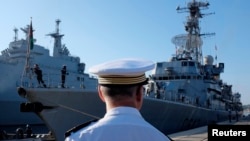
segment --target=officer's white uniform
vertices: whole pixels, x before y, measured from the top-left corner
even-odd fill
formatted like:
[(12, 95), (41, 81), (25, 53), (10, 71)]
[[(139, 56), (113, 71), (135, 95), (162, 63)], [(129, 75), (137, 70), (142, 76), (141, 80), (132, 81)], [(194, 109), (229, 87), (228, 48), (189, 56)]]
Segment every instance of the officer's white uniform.
[[(77, 131), (70, 134), (70, 136), (66, 137), (65, 141), (170, 141), (170, 139), (150, 124), (144, 120), (137, 108), (131, 107), (120, 106), (109, 110), (103, 118), (92, 124)], [(142, 82), (146, 80), (145, 76), (142, 75), (148, 70), (154, 68), (154, 63), (149, 61), (125, 59), (123, 60), (105, 63), (94, 67), (89, 71), (93, 73), (98, 74), (99, 78), (98, 79), (99, 83), (104, 84), (126, 84)], [(106, 75), (110, 75), (119, 77), (117, 79), (113, 77), (110, 80), (110, 77), (105, 77)], [(124, 78), (125, 75), (133, 76), (134, 77)]]
[(119, 107), (113, 109), (105, 114), (104, 118), (101, 119), (97, 122), (89, 126), (82, 129), (77, 132), (72, 134), (71, 136), (66, 139), (66, 141), (81, 141), (79, 140), (86, 141), (166, 141), (168, 140), (166, 136), (157, 130), (151, 125), (145, 121), (137, 109), (130, 107)]

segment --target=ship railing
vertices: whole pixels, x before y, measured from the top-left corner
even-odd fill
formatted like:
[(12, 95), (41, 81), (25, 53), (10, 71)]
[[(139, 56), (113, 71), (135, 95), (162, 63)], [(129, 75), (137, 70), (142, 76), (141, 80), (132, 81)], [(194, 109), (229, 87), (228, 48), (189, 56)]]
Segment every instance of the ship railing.
[(181, 80), (185, 79), (183, 80), (187, 79), (202, 80), (204, 79), (204, 76), (195, 74), (190, 74), (184, 73), (186, 74), (171, 75), (156, 75), (152, 76), (152, 79), (155, 80)]
[(18, 61), (13, 61), (15, 60), (10, 61), (6, 59), (0, 59), (0, 63), (4, 64), (13, 65), (17, 65), (18, 63)]
[[(225, 104), (224, 106), (223, 102), (217, 104), (213, 101), (211, 99), (207, 99), (206, 101), (203, 100), (198, 96), (195, 97), (186, 95), (185, 92), (179, 92), (168, 90), (160, 89), (158, 90), (152, 90), (147, 92), (145, 92), (145, 97), (147, 97), (161, 100), (173, 102), (178, 102), (178, 103), (190, 105), (198, 107), (210, 109), (217, 110), (224, 110), (225, 108)], [(145, 90), (147, 91), (147, 89)]]
[(190, 105), (199, 107), (211, 109), (216, 110), (225, 110), (225, 105), (221, 104), (223, 103), (216, 104), (212, 102), (210, 105), (205, 101), (203, 102), (197, 97), (188, 96), (183, 93), (173, 92), (175, 91), (169, 91), (159, 90), (158, 93), (154, 91), (155, 92), (147, 93), (146, 92), (145, 97), (155, 98), (156, 99), (169, 101), (174, 102), (178, 102), (178, 103)]
[(145, 92), (145, 97), (155, 98), (156, 99), (169, 101), (181, 103), (190, 105), (202, 107), (206, 107), (206, 106), (199, 102), (197, 98), (198, 97), (194, 98), (190, 96), (186, 96), (186, 95), (181, 93), (177, 93), (173, 91), (165, 91), (164, 89), (160, 89), (162, 90), (147, 92)]
[[(58, 74), (53, 74), (47, 73), (42, 76), (45, 78), (43, 78), (46, 84), (48, 84), (48, 86), (52, 87), (56, 87), (54, 88), (59, 87), (61, 86), (60, 78), (60, 75)], [(65, 84), (66, 86), (66, 81)]]
[[(54, 73), (48, 73), (50, 74), (46, 74), (44, 75), (45, 83), (47, 82), (48, 86), (57, 88), (61, 88), (62, 86), (61, 78), (61, 74), (57, 73), (53, 74)], [(84, 83), (83, 85), (84, 81), (83, 79), (76, 80), (78, 79), (72, 80), (73, 79), (68, 79), (66, 75), (66, 79), (64, 84), (65, 88), (85, 88)]]
[[(51, 74), (53, 73), (48, 74), (44, 73), (43, 76), (43, 80), (46, 87), (53, 88), (62, 88), (61, 75), (62, 74)], [(42, 84), (39, 85), (35, 74), (33, 74), (29, 75), (23, 76), (23, 79), (21, 81), (17, 81), (16, 84), (16, 86), (21, 86), (33, 88), (44, 87)], [(84, 89), (85, 87), (82, 79), (77, 80), (67, 79), (67, 75), (66, 77), (65, 84), (64, 83), (65, 88), (80, 88)]]

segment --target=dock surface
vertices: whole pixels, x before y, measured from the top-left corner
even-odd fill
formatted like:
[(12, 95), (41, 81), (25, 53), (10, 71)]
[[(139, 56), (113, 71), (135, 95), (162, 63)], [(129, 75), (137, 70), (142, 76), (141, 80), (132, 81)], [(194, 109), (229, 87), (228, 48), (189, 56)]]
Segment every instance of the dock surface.
[[(179, 132), (168, 135), (172, 140), (177, 141), (208, 141), (208, 130), (207, 132), (208, 127), (207, 126), (203, 126), (198, 128), (188, 130), (186, 131)], [(227, 121), (219, 123), (216, 124), (227, 125), (249, 125), (250, 127), (250, 117), (246, 117), (248, 118), (243, 118), (238, 121), (233, 121), (231, 122)]]

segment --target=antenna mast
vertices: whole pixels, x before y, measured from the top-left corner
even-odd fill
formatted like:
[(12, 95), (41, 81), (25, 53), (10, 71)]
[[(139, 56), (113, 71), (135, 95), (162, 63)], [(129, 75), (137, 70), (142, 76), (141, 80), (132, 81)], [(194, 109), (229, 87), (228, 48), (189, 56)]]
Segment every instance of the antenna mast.
[(61, 52), (62, 45), (61, 40), (64, 35), (59, 33), (59, 25), (61, 21), (58, 19), (56, 21), (56, 31), (54, 33), (46, 34), (52, 37), (53, 39), (54, 37), (54, 41), (53, 54), (54, 57), (58, 57), (62, 55), (61, 54), (62, 50)]
[(201, 36), (208, 36), (215, 35), (215, 33), (205, 33), (201, 34), (200, 31), (199, 19), (203, 18), (205, 15), (209, 15), (214, 13), (202, 14), (201, 11), (202, 10), (208, 9), (209, 4), (208, 2), (204, 2), (193, 0), (194, 1), (188, 3), (186, 7), (182, 7), (178, 6), (176, 10), (180, 13), (189, 12), (189, 14), (185, 23), (185, 31), (188, 33), (175, 36), (172, 40), (173, 43), (177, 46), (177, 50), (176, 53), (177, 57), (188, 59), (192, 59), (197, 61), (203, 64), (202, 61), (203, 56), (202, 55), (202, 46), (203, 42), (201, 38)]
[(18, 39), (18, 30), (19, 29), (15, 28), (13, 30), (15, 34), (14, 37), (14, 41), (17, 41)]

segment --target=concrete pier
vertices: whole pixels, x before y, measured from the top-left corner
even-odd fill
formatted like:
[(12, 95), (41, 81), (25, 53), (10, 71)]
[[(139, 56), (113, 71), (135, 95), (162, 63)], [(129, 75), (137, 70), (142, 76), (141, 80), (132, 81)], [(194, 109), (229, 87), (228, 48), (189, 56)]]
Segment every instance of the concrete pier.
[[(201, 127), (185, 131), (179, 132), (172, 134), (168, 135), (172, 140), (177, 141), (208, 141), (208, 130), (207, 132), (208, 127), (206, 126), (202, 126), (204, 127)], [(249, 125), (250, 127), (250, 117), (244, 117), (246, 118), (242, 118), (238, 121), (234, 121), (234, 119), (231, 123), (227, 121), (219, 123), (216, 124), (227, 125)]]

